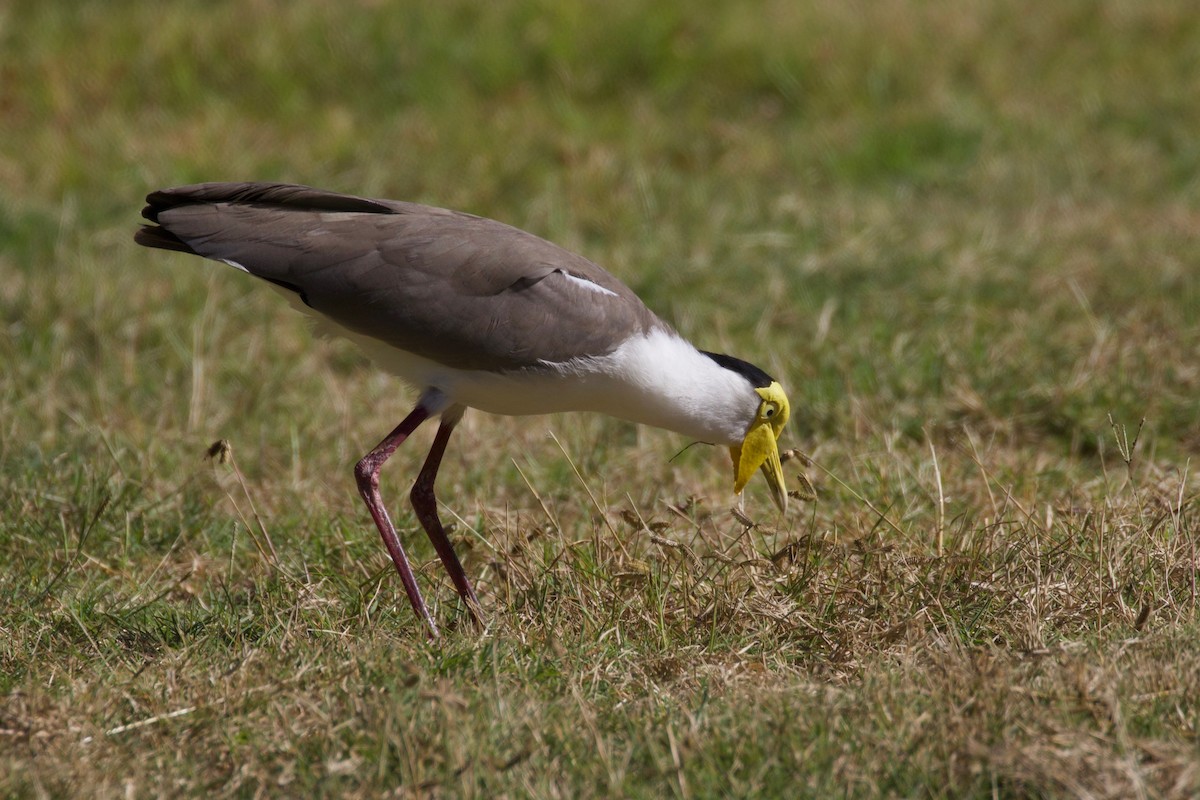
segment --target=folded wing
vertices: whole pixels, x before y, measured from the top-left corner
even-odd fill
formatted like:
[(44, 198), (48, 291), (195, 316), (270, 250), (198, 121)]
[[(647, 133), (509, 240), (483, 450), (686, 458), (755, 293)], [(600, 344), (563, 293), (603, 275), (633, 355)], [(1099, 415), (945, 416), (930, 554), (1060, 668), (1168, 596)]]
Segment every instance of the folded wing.
[(512, 370), (607, 354), (628, 337), (663, 325), (626, 286), (596, 264), (536, 236), (492, 220), (413, 203), (367, 199), (287, 184), (219, 183), (180, 187), (150, 194), (143, 215), (158, 225), (143, 227), (135, 238), (143, 245), (192, 253), (229, 263), (297, 294), (308, 308), (346, 328), (405, 351), (460, 369)]

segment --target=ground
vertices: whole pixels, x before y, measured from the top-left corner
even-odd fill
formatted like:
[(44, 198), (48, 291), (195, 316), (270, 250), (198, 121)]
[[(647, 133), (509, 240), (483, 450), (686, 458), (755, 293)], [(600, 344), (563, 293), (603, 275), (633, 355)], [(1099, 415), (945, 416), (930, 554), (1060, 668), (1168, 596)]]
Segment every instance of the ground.
[[(0, 788), (2, 796), (1189, 797), (1200, 795), (1200, 626), (1197, 619), (1200, 417), (1200, 18), (1187, 1), (709, 3), (545, 2), (143, 4), (12, 0), (0, 10)], [(218, 178), (283, 180), (459, 208), (526, 228), (603, 263), (702, 348), (733, 353), (774, 373), (791, 392), (789, 481), (808, 477), (817, 497), (778, 516), (759, 480), (737, 510), (726, 453), (591, 415), (512, 419), (467, 414), (438, 483), (443, 512), (485, 607), (488, 629), (476, 633), (405, 502), (432, 431), (420, 431), (384, 468), (384, 491), (445, 637), (427, 641), (354, 488), (351, 465), (401, 419), (416, 397), (343, 343), (321, 339), (274, 293), (233, 269), (132, 244), (143, 195), (158, 187)]]

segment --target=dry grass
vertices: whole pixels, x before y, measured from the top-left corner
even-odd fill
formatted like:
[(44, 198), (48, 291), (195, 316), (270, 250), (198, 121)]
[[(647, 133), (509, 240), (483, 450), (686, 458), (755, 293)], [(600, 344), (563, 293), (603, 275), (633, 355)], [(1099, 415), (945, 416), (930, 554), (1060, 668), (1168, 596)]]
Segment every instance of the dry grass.
[[(708, 11), (617, 1), (602, 18), (583, 3), (440, 3), (425, 10), (258, 1), (229, 8), (183, 2), (154, 12), (98, 3), (12, 3), (0, 11), (0, 762), (3, 796), (516, 796), (1193, 797), (1200, 793), (1197, 420), (1200, 284), (1195, 281), (1200, 113), (1199, 20), (1188, 3), (715, 3)], [(535, 230), (605, 263), (700, 344), (757, 360), (787, 383), (798, 411), (789, 435), (818, 497), (779, 519), (758, 486), (732, 511), (727, 458), (661, 433), (592, 417), (516, 420), (468, 415), (453, 441), (438, 491), (491, 623), (477, 636), (402, 501), (431, 434), (422, 430), (387, 466), (385, 491), (447, 636), (426, 642), (354, 493), (349, 466), (406, 412), (412, 396), (340, 343), (315, 340), (272, 293), (197, 262), (135, 250), (129, 238), (145, 190), (194, 179), (281, 178), (464, 208)], [(204, 458), (216, 439), (230, 441), (235, 462)]]

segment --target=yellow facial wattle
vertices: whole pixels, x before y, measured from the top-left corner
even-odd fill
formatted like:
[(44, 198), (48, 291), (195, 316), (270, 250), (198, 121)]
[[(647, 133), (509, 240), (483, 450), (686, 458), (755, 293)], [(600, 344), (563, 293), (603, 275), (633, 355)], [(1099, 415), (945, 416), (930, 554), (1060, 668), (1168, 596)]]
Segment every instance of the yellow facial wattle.
[(778, 382), (772, 382), (769, 386), (756, 389), (762, 400), (755, 418), (741, 443), (730, 448), (734, 466), (734, 494), (740, 494), (757, 468), (761, 469), (768, 482), (774, 501), (781, 511), (786, 511), (787, 497), (782, 466), (779, 455), (778, 440), (790, 414), (790, 408), (786, 395)]

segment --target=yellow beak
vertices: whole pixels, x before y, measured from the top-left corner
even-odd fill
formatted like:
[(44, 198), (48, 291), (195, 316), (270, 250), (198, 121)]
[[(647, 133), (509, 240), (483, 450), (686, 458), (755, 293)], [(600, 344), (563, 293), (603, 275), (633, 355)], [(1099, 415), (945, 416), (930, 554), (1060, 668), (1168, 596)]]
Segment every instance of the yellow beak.
[(766, 478), (771, 491), (773, 500), (782, 513), (787, 511), (787, 497), (784, 475), (777, 445), (776, 432), (771, 424), (762, 418), (754, 422), (741, 444), (732, 446), (730, 450), (734, 465), (735, 473), (734, 493), (739, 495), (756, 469), (760, 469)]

